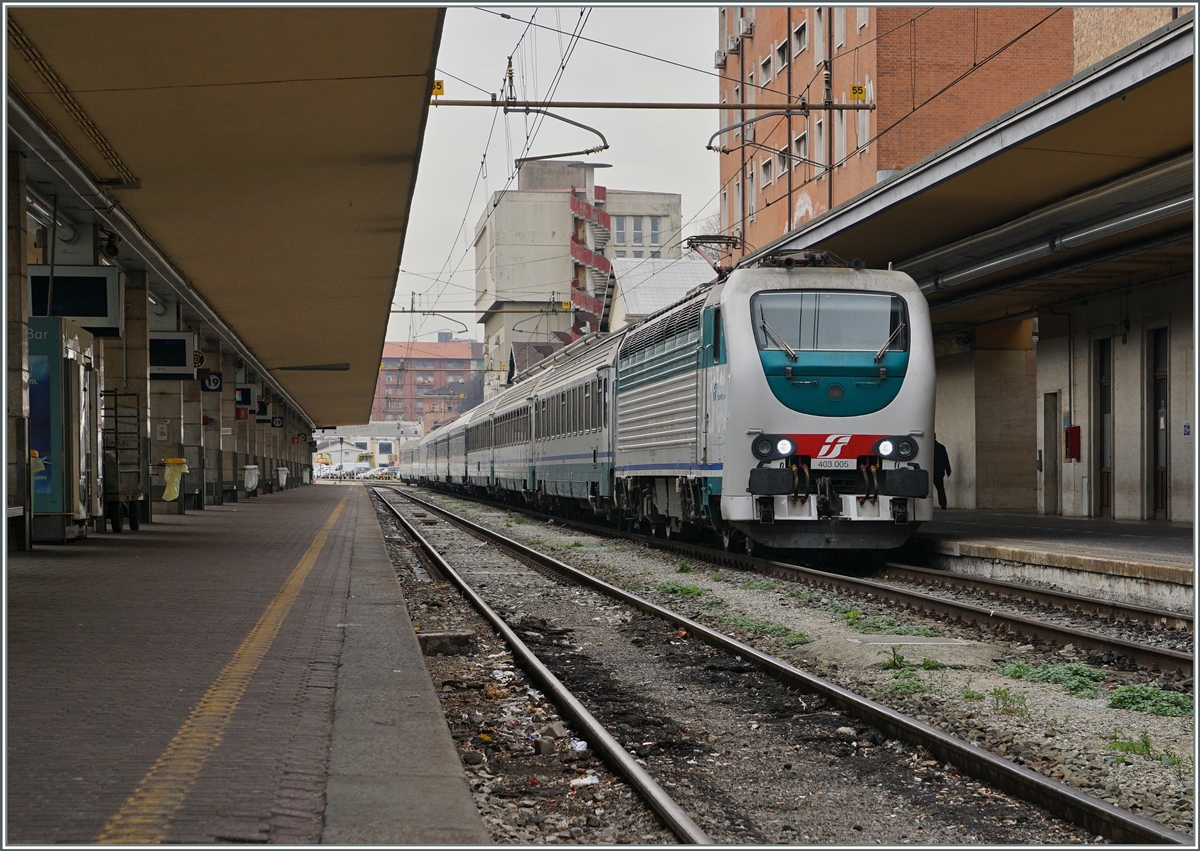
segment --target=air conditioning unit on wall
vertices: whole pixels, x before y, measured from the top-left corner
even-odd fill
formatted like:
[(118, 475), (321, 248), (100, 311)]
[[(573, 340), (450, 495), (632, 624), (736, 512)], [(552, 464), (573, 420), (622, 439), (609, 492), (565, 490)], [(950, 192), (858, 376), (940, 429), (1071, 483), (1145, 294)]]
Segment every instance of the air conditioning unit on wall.
[(721, 50), (716, 50), (714, 57), (714, 68), (724, 69), (726, 66), (726, 52)]
[(746, 18), (740, 18), (738, 22), (739, 35), (742, 37), (752, 37), (753, 33), (754, 23), (752, 19)]
[(728, 35), (726, 43), (726, 54), (735, 54), (739, 52), (740, 48), (740, 41), (739, 37), (732, 35)]

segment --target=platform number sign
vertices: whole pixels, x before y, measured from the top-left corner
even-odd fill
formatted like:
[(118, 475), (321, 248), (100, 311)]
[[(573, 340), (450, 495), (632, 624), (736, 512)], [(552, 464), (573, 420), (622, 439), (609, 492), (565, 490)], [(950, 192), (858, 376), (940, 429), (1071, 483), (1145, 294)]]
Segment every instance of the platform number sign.
[(866, 89), (865, 85), (859, 84), (850, 85), (850, 100), (855, 101), (862, 102), (866, 100)]
[(273, 428), (282, 428), (284, 425), (284, 417), (276, 415), (271, 418), (271, 424)]
[(435, 79), (433, 86), (432, 95), (436, 97), (439, 96), (444, 96), (445, 92), (444, 87), (444, 80)]
[(221, 392), (223, 384), (223, 376), (221, 372), (210, 372), (204, 379), (201, 386), (203, 391), (212, 392)]

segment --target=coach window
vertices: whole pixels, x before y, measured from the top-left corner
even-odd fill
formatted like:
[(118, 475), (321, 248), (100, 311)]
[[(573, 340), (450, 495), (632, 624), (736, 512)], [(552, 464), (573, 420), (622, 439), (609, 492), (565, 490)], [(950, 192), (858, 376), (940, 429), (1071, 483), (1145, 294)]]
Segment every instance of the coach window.
[(585, 393), (584, 386), (580, 385), (575, 390), (576, 431), (581, 434), (586, 430), (584, 412)]
[(592, 391), (592, 383), (584, 384), (584, 422), (585, 430), (589, 432), (593, 429)]

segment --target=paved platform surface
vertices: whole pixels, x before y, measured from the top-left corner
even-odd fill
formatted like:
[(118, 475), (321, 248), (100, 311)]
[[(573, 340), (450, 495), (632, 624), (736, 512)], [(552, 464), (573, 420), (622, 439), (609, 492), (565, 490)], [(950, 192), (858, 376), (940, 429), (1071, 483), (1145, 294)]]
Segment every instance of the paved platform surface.
[(916, 537), (920, 541), (959, 549), (955, 554), (1005, 558), (1009, 559), (1150, 577), (1189, 584), (1194, 570), (1194, 531), (1191, 524), (1156, 521), (1132, 521), (1050, 516), (1018, 511), (935, 509), (934, 519), (923, 524)]
[(173, 842), (463, 844), (488, 842), (429, 678), (365, 488), (350, 484), (312, 486), (180, 516), (161, 517), (142, 529), (9, 556), (7, 578), (7, 843)]

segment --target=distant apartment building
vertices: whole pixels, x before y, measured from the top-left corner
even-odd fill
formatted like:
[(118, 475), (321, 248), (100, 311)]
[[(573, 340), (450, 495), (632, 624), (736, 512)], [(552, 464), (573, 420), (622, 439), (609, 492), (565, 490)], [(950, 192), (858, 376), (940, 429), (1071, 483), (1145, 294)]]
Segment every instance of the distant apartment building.
[[(874, 110), (793, 112), (773, 115), (725, 132), (713, 144), (721, 149), (721, 225), (723, 233), (742, 236), (745, 245), (734, 257), (763, 246), (806, 221), (842, 203), (1074, 74), (1074, 9), (1059, 7), (998, 7), (725, 7), (718, 9), (718, 47), (714, 62), (721, 76), (718, 98), (728, 104), (832, 103), (839, 105), (874, 105)], [(777, 110), (748, 108), (721, 110), (722, 129)]]
[(371, 415), (371, 421), (414, 421), (421, 424), (422, 433), (427, 433), (442, 423), (451, 421), (482, 401), (483, 369), (483, 347), (481, 343), (465, 341), (421, 342), (385, 343)]
[[(603, 309), (603, 298), (614, 258), (680, 258), (681, 196), (673, 193), (610, 189), (595, 184), (595, 170), (602, 165), (584, 162), (546, 161), (524, 163), (516, 190), (494, 193), (475, 230), (476, 302), (485, 331), (485, 398), (503, 388), (514, 343), (567, 343), (598, 328)], [(535, 346), (523, 349), (536, 354)]]

